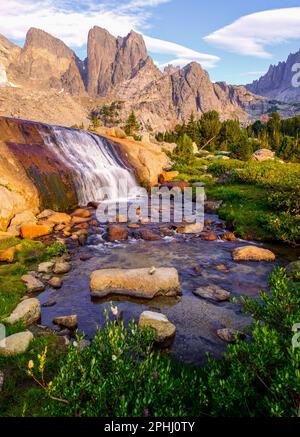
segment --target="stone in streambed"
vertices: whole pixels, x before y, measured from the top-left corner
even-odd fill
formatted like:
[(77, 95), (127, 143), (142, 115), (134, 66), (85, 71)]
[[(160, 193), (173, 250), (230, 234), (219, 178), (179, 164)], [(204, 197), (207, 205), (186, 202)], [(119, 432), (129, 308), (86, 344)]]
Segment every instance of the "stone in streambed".
[(0, 341), (0, 355), (5, 356), (14, 356), (25, 352), (28, 348), (30, 343), (33, 339), (33, 335), (30, 331), (21, 332), (7, 337)]
[(227, 291), (213, 284), (203, 287), (201, 287), (193, 291), (194, 294), (199, 297), (204, 298), (210, 299), (215, 301), (220, 302), (229, 300), (230, 296), (230, 292)]
[(84, 218), (88, 218), (93, 214), (90, 211), (82, 208), (75, 210), (72, 214), (72, 216)]
[(41, 315), (41, 306), (39, 300), (34, 298), (30, 298), (25, 300), (18, 304), (14, 310), (9, 317), (4, 320), (7, 324), (12, 325), (18, 323), (24, 323), (25, 325), (29, 325), (39, 320)]
[(57, 213), (50, 215), (47, 219), (47, 221), (51, 222), (55, 224), (66, 224), (70, 223), (71, 219), (71, 216), (65, 213)]
[(124, 226), (116, 225), (110, 225), (108, 228), (108, 240), (111, 241), (118, 241), (127, 240), (128, 238), (128, 231)]
[(138, 322), (140, 328), (151, 327), (154, 331), (154, 341), (166, 347), (170, 345), (176, 333), (176, 326), (168, 320), (168, 318), (163, 314), (155, 312), (150, 311), (146, 311), (141, 314), (139, 320), (139, 324)]
[(23, 275), (21, 278), (22, 282), (24, 282), (27, 288), (27, 291), (31, 293), (36, 292), (40, 292), (44, 290), (45, 289), (45, 285), (40, 281), (32, 275), (28, 274), (27, 275)]
[(104, 297), (111, 294), (115, 294), (124, 295), (132, 297), (151, 299), (157, 296), (177, 296), (180, 292), (180, 286), (178, 273), (175, 268), (157, 268), (153, 274), (149, 274), (149, 268), (143, 268), (141, 269), (104, 269), (95, 271), (91, 274), (90, 281), (91, 294), (95, 297)]
[(53, 273), (56, 274), (64, 274), (68, 273), (71, 269), (71, 264), (67, 262), (63, 261), (59, 261), (57, 262), (56, 262), (53, 269)]
[(214, 241), (218, 240), (218, 238), (216, 234), (212, 232), (208, 233), (206, 236), (205, 234), (204, 240), (209, 241)]
[(148, 229), (141, 229), (139, 232), (140, 235), (143, 240), (148, 241), (156, 241), (161, 240), (161, 236)]
[(49, 285), (53, 288), (56, 289), (60, 289), (62, 286), (63, 282), (61, 278), (57, 277), (51, 277), (53, 278), (49, 279), (48, 284)]
[(178, 233), (185, 234), (191, 234), (196, 233), (194, 234), (201, 233), (203, 230), (203, 224), (199, 223), (193, 223), (195, 224), (191, 224), (179, 227), (176, 229)]
[(53, 321), (53, 323), (61, 327), (66, 328), (73, 330), (77, 328), (78, 324), (76, 315), (68, 315), (70, 316), (66, 316), (56, 317)]
[(242, 247), (236, 248), (233, 252), (232, 256), (234, 261), (275, 261), (275, 254), (269, 250), (255, 246), (244, 246)]
[(39, 264), (38, 267), (38, 272), (41, 273), (51, 273), (52, 269), (54, 265), (54, 262), (48, 261), (50, 262), (44, 262)]

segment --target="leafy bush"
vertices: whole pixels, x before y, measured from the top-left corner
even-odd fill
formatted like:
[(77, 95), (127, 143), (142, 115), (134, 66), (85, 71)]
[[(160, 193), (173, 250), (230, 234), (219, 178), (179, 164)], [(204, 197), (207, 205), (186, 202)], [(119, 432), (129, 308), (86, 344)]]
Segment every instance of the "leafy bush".
[(111, 322), (106, 312), (106, 327), (96, 332), (92, 345), (85, 348), (70, 346), (67, 355), (61, 363), (56, 377), (49, 384), (45, 383), (44, 371), (46, 360), (46, 353), (40, 355), (38, 369), (32, 361), (29, 362), (29, 373), (46, 391), (51, 398), (45, 412), (52, 416), (107, 416), (116, 417), (139, 416), (203, 416), (279, 416), (297, 416), (300, 403), (300, 348), (293, 347), (292, 338), (294, 334), (293, 327), (300, 319), (300, 285), (288, 278), (282, 267), (270, 276), (270, 293), (261, 292), (258, 300), (246, 297), (242, 298), (243, 310), (255, 319), (248, 340), (237, 340), (237, 344), (229, 345), (224, 358), (220, 360), (209, 357), (207, 365), (196, 368), (185, 365), (175, 364), (172, 360), (153, 351), (153, 333), (148, 330), (139, 330), (136, 324), (132, 321), (126, 329), (123, 323)]
[(233, 170), (243, 168), (246, 164), (245, 162), (238, 160), (231, 160), (233, 159), (227, 160), (223, 160), (217, 159), (219, 160), (214, 160), (208, 167), (208, 172), (213, 174), (216, 176), (220, 176), (224, 174)]

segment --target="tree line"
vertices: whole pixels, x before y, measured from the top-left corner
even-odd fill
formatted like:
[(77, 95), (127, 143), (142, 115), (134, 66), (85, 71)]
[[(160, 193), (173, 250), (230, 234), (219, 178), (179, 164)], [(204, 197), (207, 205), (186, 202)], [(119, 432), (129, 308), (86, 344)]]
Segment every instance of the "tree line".
[(218, 112), (214, 111), (210, 111), (203, 114), (200, 120), (197, 120), (192, 113), (187, 123), (178, 124), (174, 130), (156, 134), (156, 139), (161, 142), (166, 142), (180, 144), (181, 153), (182, 155), (182, 144), (185, 144), (186, 153), (193, 147), (187, 143), (196, 143), (198, 147), (199, 151), (204, 150), (215, 152), (216, 150), (231, 152), (231, 157), (245, 161), (248, 160), (255, 151), (262, 148), (270, 149), (275, 152), (276, 156), (284, 160), (294, 162), (300, 162), (300, 116), (287, 119), (281, 119), (279, 113), (274, 112), (265, 123), (259, 120), (246, 127), (241, 127), (239, 120), (229, 120), (221, 121)]

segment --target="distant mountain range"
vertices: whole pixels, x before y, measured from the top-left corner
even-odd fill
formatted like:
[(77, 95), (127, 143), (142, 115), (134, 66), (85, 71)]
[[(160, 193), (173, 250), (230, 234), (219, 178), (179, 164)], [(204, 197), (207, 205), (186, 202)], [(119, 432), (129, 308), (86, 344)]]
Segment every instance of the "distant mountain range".
[[(298, 113), (297, 105), (289, 103), (300, 102), (300, 93), (288, 87), (290, 66), (300, 58), (299, 54), (290, 56), (287, 62), (275, 67), (271, 67), (267, 75), (247, 87), (228, 85), (224, 82), (212, 83), (207, 72), (198, 64), (193, 62), (182, 68), (167, 67), (164, 71), (160, 71), (149, 56), (142, 36), (132, 30), (126, 37), (115, 38), (107, 30), (95, 26), (89, 32), (87, 46), (87, 59), (81, 60), (60, 40), (39, 29), (32, 28), (28, 31), (23, 49), (19, 47), (0, 35), (0, 114), (52, 123), (68, 125), (86, 122), (89, 111), (97, 106), (116, 100), (124, 101), (121, 117), (124, 121), (131, 110), (135, 110), (144, 127), (152, 127), (155, 131), (172, 128), (179, 122), (187, 121), (192, 111), (197, 118), (203, 113), (213, 109), (219, 112), (222, 119), (239, 119), (243, 124), (275, 109), (280, 110), (285, 117)], [(280, 99), (283, 103), (276, 102)]]

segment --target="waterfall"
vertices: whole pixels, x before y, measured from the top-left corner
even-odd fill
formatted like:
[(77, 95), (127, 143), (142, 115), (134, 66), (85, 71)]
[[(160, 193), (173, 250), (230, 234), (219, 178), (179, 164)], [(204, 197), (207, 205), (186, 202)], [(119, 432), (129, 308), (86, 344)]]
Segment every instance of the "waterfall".
[(70, 169), (73, 175), (79, 204), (85, 206), (89, 201), (114, 200), (124, 199), (133, 195), (137, 187), (135, 179), (119, 155), (116, 149), (110, 141), (97, 135), (84, 131), (59, 127), (49, 127), (48, 132), (40, 132), (44, 139), (46, 146), (52, 150), (60, 161), (63, 161), (64, 165)]

